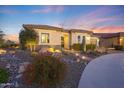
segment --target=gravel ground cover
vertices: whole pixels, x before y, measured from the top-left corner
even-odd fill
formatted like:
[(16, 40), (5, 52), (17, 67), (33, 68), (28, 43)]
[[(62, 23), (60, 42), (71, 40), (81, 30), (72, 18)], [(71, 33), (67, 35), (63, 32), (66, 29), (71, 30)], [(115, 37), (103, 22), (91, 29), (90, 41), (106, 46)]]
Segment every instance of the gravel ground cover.
[[(22, 74), (22, 73), (25, 69), (25, 68), (29, 63), (30, 65), (30, 63), (32, 59), (31, 55), (28, 52), (24, 51), (19, 51), (17, 52), (13, 54), (14, 53), (9, 53), (2, 55), (0, 55), (0, 67), (3, 67), (9, 70), (10, 74), (9, 82), (0, 84), (0, 87), (3, 88), (15, 88), (22, 87), (26, 88), (31, 87), (33, 86), (27, 86), (22, 83), (22, 78), (21, 80)], [(78, 87), (78, 84), (82, 73), (86, 65), (82, 62), (77, 62), (76, 57), (73, 55), (65, 55), (62, 60), (64, 60), (64, 63), (65, 61), (68, 67), (67, 73), (63, 82), (59, 85), (58, 86), (58, 87), (63, 88), (74, 88)]]
[(65, 88), (77, 88), (78, 86), (79, 81), (82, 73), (85, 67), (86, 66), (82, 63), (68, 63), (68, 69), (67, 74), (63, 82), (60, 86), (60, 87)]

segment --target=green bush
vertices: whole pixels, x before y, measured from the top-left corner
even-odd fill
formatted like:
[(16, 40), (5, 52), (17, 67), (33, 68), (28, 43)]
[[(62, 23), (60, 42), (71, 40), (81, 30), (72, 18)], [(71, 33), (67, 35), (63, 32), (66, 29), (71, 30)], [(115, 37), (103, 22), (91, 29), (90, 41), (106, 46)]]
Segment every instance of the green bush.
[[(72, 48), (77, 51), (79, 51), (83, 50), (83, 46), (84, 47), (82, 44), (73, 44)], [(86, 50), (94, 50), (96, 47), (96, 45), (92, 44), (87, 44), (86, 46)]]
[(7, 70), (5, 69), (0, 68), (0, 83), (6, 83), (7, 82), (9, 78), (9, 74)]
[(87, 44), (86, 46), (86, 50), (94, 50), (96, 47), (96, 45), (92, 44)]
[(41, 55), (37, 55), (35, 56), (32, 64), (28, 65), (26, 69), (23, 74), (23, 79), (25, 84), (37, 87), (55, 87), (60, 83), (63, 81), (67, 67), (65, 63), (61, 62), (60, 59), (56, 58), (52, 56), (40, 54)]
[(123, 46), (120, 45), (116, 45), (114, 46), (115, 50), (123, 50)]
[(80, 51), (81, 49), (81, 44), (80, 44), (76, 43), (78, 44), (73, 44), (72, 46), (72, 50), (73, 49), (77, 51)]

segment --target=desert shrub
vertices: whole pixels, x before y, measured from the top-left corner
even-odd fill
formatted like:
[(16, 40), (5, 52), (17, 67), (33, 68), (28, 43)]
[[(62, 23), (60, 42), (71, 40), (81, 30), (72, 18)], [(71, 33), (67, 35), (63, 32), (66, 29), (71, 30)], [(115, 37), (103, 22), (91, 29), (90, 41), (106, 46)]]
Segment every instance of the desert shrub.
[(75, 51), (80, 51), (81, 49), (81, 44), (77, 43), (72, 45), (72, 49), (77, 50)]
[[(82, 50), (83, 52), (83, 46), (84, 48), (83, 44), (73, 44), (72, 48), (77, 51), (81, 51)], [(96, 45), (92, 44), (87, 44), (86, 46), (86, 50), (94, 50), (96, 47)]]
[(35, 56), (32, 64), (28, 65), (26, 69), (23, 74), (23, 79), (25, 84), (37, 87), (56, 87), (64, 78), (67, 67), (65, 63), (61, 62), (60, 59), (53, 57), (54, 56), (39, 54), (41, 55), (37, 55)]
[(31, 52), (31, 55), (32, 57), (38, 55), (38, 52)]
[(120, 45), (116, 45), (114, 46), (115, 50), (123, 50), (123, 46)]
[(1, 48), (5, 49), (9, 47), (8, 45), (4, 44), (3, 43), (0, 47)]
[(9, 74), (7, 70), (2, 68), (0, 68), (0, 83), (6, 83), (7, 82), (9, 78)]
[(86, 46), (86, 50), (95, 50), (96, 46), (97, 45), (91, 44), (87, 44)]

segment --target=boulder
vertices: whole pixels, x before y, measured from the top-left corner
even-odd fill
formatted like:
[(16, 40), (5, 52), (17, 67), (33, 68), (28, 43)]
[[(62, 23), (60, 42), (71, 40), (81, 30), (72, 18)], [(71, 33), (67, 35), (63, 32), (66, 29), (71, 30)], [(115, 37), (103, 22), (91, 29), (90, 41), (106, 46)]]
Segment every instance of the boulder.
[(0, 83), (0, 88), (4, 88), (8, 87), (8, 88), (12, 86), (14, 84), (10, 83), (2, 83), (1, 85)]
[(21, 77), (23, 75), (21, 74), (18, 75), (14, 78), (18, 78), (17, 79)]
[(21, 65), (19, 68), (18, 73), (21, 73), (25, 71), (25, 69), (24, 65)]
[(21, 63), (19, 67), (18, 73), (20, 73), (24, 72), (26, 67), (31, 63), (27, 62), (23, 62), (25, 63)]
[(10, 64), (7, 64), (6, 67), (7, 68), (9, 69), (11, 66)]
[(42, 53), (40, 54), (44, 53), (48, 51), (48, 48), (41, 48), (39, 52), (40, 53)]
[(18, 86), (19, 88), (19, 85), (17, 81), (15, 84), (16, 89)]

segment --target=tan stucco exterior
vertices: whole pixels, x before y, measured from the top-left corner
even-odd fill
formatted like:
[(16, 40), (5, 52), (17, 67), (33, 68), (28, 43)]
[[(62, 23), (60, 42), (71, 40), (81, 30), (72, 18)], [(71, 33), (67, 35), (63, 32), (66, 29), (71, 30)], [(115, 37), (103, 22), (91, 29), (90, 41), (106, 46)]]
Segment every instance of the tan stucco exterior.
[(119, 41), (118, 37), (114, 37), (112, 38), (106, 38), (108, 39), (101, 38), (100, 41), (100, 46), (110, 48), (108, 47), (112, 47), (114, 45), (119, 45)]
[(92, 44), (97, 46), (95, 47), (99, 47), (99, 41), (100, 41), (98, 37), (93, 36), (92, 38), (91, 36), (90, 43)]
[(100, 42), (99, 43), (100, 47), (113, 48), (115, 46), (124, 46), (124, 33), (123, 32), (120, 32), (116, 33), (96, 33), (95, 35), (99, 37)]
[[(80, 43), (80, 44), (84, 42), (86, 43), (84, 44), (91, 44), (93, 40), (97, 39), (95, 38), (93, 38), (92, 35), (93, 33), (90, 31), (83, 30), (77, 29), (64, 30), (64, 29), (56, 27), (45, 25), (23, 25), (24, 28), (28, 29), (32, 29), (36, 32), (37, 32), (38, 37), (37, 38), (37, 44), (38, 48), (43, 47), (58, 47), (62, 48), (63, 47), (65, 49), (71, 49), (71, 46), (74, 44)], [(78, 36), (80, 36), (80, 40), (79, 41)], [(46, 39), (47, 38), (49, 39)]]
[[(39, 38), (38, 42), (39, 40), (38, 44), (41, 45), (47, 45), (52, 46), (61, 45), (61, 36), (66, 36), (65, 40), (66, 39), (67, 40), (63, 43), (65, 43), (65, 48), (69, 49), (69, 33), (59, 31), (53, 30), (37, 29), (34, 30), (38, 33)], [(48, 33), (49, 35), (49, 43), (42, 43), (41, 40), (41, 33)]]
[(124, 46), (124, 37), (120, 37), (120, 45)]
[(86, 38), (86, 44), (90, 44), (91, 35), (87, 33), (82, 33), (76, 32), (72, 32), (72, 41), (71, 45), (72, 45), (76, 43), (78, 43), (78, 37), (79, 35), (80, 37), (80, 42), (79, 43), (82, 43), (83, 36), (87, 37)]
[[(82, 42), (83, 36), (85, 36), (86, 40), (86, 44), (91, 44), (93, 40), (96, 40), (97, 42), (95, 43), (94, 41), (93, 44), (97, 44), (97, 43), (98, 38), (92, 37), (91, 38), (91, 34), (87, 33), (77, 32), (73, 32), (70, 34), (69, 32), (65, 32), (53, 30), (38, 29), (35, 29), (35, 30), (38, 34), (39, 39), (38, 40), (38, 45), (46, 45), (53, 46), (60, 45), (61, 47), (61, 36), (65, 37), (64, 38), (64, 48), (66, 49), (70, 49), (70, 45), (71, 46), (76, 43), (79, 43), (78, 40), (78, 36), (80, 36), (80, 45)], [(49, 35), (49, 41), (50, 39), (49, 43), (42, 43), (41, 40), (41, 33), (48, 33)], [(71, 44), (70, 42), (71, 40)]]

